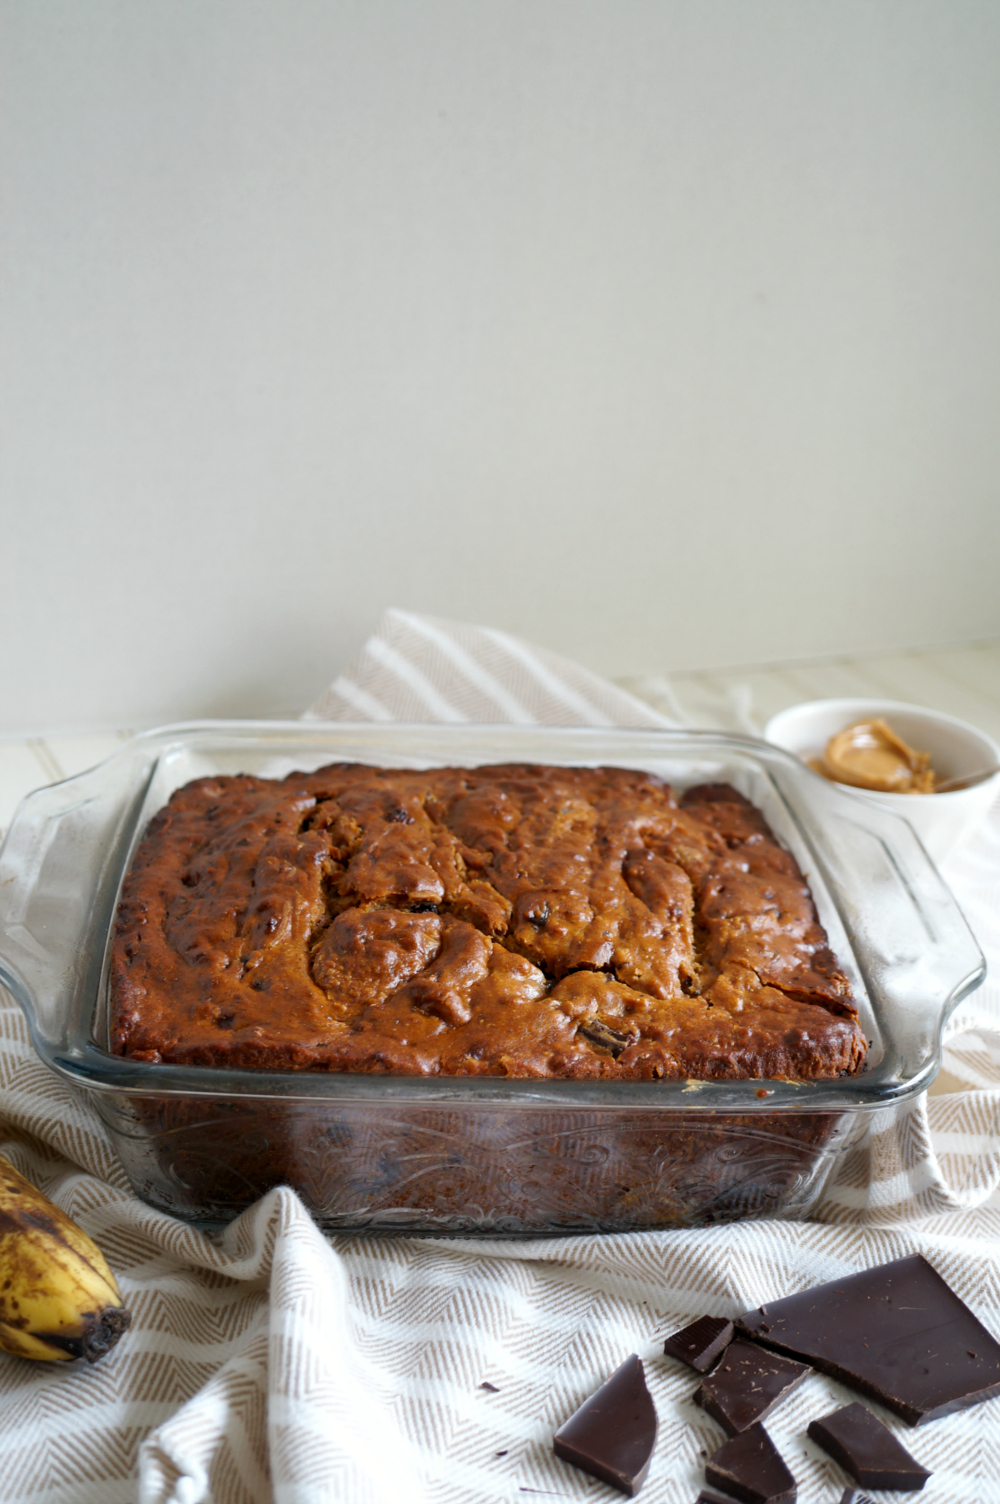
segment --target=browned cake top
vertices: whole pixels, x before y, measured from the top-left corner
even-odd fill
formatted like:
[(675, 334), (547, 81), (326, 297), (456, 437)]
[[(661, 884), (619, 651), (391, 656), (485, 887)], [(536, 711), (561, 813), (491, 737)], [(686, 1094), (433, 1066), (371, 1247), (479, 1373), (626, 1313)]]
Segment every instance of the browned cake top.
[(865, 1050), (847, 980), (836, 962), (797, 864), (775, 841), (759, 811), (728, 785), (691, 788), (681, 801), (655, 776), (617, 768), (585, 769), (513, 765), (403, 772), (343, 763), (278, 781), (248, 776), (205, 778), (179, 789), (150, 824), (123, 887), (112, 956), (112, 1045), (134, 1059), (194, 1064), (380, 1072), (589, 1077), (829, 1077), (859, 1069)]

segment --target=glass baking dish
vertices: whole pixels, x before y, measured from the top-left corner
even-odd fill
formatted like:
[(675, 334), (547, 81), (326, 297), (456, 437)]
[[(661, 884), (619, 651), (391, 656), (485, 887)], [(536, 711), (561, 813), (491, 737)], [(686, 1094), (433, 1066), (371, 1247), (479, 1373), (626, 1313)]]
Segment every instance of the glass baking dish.
[[(632, 1230), (809, 1213), (838, 1155), (864, 1135), (872, 1110), (908, 1101), (928, 1086), (939, 1068), (942, 1028), (952, 1009), (984, 978), (985, 961), (954, 900), (906, 822), (818, 778), (793, 756), (756, 740), (707, 732), (452, 725), (203, 722), (146, 732), (91, 771), (25, 798), (0, 851), (0, 978), (24, 1009), (37, 1053), (51, 1069), (92, 1098), (139, 1197), (205, 1228), (223, 1225), (275, 1184), (292, 1185), (326, 1229), (495, 1236)], [(590, 1081), (384, 1076), (193, 1067), (137, 1062), (108, 1052), (107, 976), (111, 934), (121, 883), (146, 824), (175, 788), (198, 776), (242, 772), (275, 777), (336, 760), (415, 768), (514, 761), (640, 768), (663, 776), (679, 788), (706, 781), (731, 783), (756, 804), (807, 876), (822, 922), (854, 988), (870, 1049), (864, 1073), (837, 1080)]]

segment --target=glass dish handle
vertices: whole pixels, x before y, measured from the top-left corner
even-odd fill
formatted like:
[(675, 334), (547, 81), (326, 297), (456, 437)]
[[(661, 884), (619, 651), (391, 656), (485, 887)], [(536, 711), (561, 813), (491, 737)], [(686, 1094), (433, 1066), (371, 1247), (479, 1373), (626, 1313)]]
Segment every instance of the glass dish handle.
[(133, 802), (119, 768), (103, 764), (72, 779), (33, 792), (20, 802), (0, 851), (0, 979), (24, 1010), (36, 1047), (45, 1059), (66, 1048), (67, 1041), (82, 1021), (74, 1013), (88, 1011), (87, 1034), (104, 957), (94, 951), (93, 936), (104, 933), (116, 895)]
[(960, 1001), (982, 982), (987, 970), (984, 955), (955, 899), (906, 820), (889, 812), (867, 810), (864, 824), (829, 809), (823, 819), (823, 846), (819, 864), (851, 937), (855, 956), (869, 989), (881, 993), (886, 1021), (896, 1041), (895, 1069), (905, 1080), (924, 1073), (931, 1080), (939, 1065), (943, 1026)]

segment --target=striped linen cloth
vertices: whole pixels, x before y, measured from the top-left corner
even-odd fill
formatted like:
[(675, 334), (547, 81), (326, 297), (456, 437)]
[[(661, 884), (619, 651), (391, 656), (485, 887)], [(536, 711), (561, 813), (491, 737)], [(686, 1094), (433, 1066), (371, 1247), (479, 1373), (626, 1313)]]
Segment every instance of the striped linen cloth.
[[(897, 1117), (882, 1114), (865, 1146), (846, 1157), (811, 1223), (748, 1223), (691, 1231), (508, 1242), (322, 1236), (290, 1190), (273, 1190), (219, 1237), (209, 1237), (137, 1201), (92, 1109), (36, 1061), (17, 1006), (0, 995), (0, 1149), (98, 1239), (119, 1277), (135, 1323), (120, 1344), (94, 1368), (0, 1360), (0, 1497), (9, 1504), (333, 1504), (526, 1504), (551, 1498), (595, 1501), (619, 1496), (553, 1457), (551, 1433), (629, 1352), (641, 1355), (660, 1420), (659, 1440), (642, 1497), (652, 1504), (690, 1504), (702, 1484), (704, 1460), (724, 1439), (718, 1427), (690, 1402), (696, 1380), (662, 1358), (662, 1336), (701, 1314), (733, 1314), (773, 1297), (916, 1250), (925, 1254), (993, 1332), (1000, 1333), (1000, 1196), (1000, 990), (990, 981), (958, 1011), (950, 1027), (944, 1081), (952, 1088)], [(671, 719), (571, 663), (493, 631), (390, 611), (358, 659), (307, 714), (334, 719), (423, 719), (663, 726)], [(922, 1496), (930, 1504), (1000, 1503), (1000, 1400), (912, 1432), (889, 1416), (888, 1424), (933, 1475)], [(839, 1500), (847, 1478), (804, 1434), (810, 1419), (855, 1397), (833, 1381), (814, 1374), (768, 1421), (770, 1432), (798, 1479), (801, 1504)], [(976, 842), (952, 859), (945, 873), (999, 976), (1000, 946), (1000, 819), (995, 816)]]

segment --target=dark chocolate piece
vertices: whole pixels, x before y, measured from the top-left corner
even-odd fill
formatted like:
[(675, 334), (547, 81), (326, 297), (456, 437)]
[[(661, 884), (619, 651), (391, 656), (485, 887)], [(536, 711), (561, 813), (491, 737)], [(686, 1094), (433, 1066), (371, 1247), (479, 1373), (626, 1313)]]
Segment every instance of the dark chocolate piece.
[(873, 1504), (873, 1501), (859, 1489), (853, 1487), (849, 1487), (844, 1491), (839, 1504)]
[(704, 1316), (688, 1326), (668, 1337), (664, 1343), (664, 1354), (677, 1358), (699, 1373), (707, 1372), (720, 1354), (732, 1340), (734, 1327), (732, 1320)]
[(720, 1363), (694, 1394), (694, 1402), (720, 1423), (730, 1436), (765, 1418), (785, 1396), (795, 1390), (811, 1372), (808, 1366), (769, 1351), (752, 1342), (736, 1339), (727, 1349)]
[(645, 1382), (643, 1364), (633, 1353), (612, 1375), (555, 1433), (553, 1445), (557, 1456), (619, 1489), (630, 1497), (637, 1493), (646, 1477), (658, 1430), (656, 1412)]
[(695, 1504), (731, 1504), (731, 1500), (726, 1500), (722, 1496), (702, 1490), (695, 1501)]
[(872, 1488), (905, 1491), (919, 1491), (931, 1473), (919, 1464), (880, 1420), (864, 1406), (856, 1402), (810, 1422), (808, 1435), (828, 1452), (861, 1486)]
[(494, 1393), (498, 1393), (501, 1391), (489, 1381), (483, 1381), (480, 1385), (480, 1389)]
[(924, 1258), (915, 1254), (765, 1305), (740, 1317), (736, 1324), (739, 1332), (769, 1347), (800, 1358), (882, 1404), (910, 1424), (917, 1425), (986, 1400), (1000, 1392), (1000, 1346)]
[(579, 1026), (578, 1032), (595, 1044), (607, 1049), (617, 1058), (629, 1044), (636, 1042), (637, 1034), (626, 1034), (597, 1019), (593, 1019)]
[(727, 1441), (709, 1459), (706, 1465), (706, 1478), (709, 1484), (725, 1491), (747, 1504), (791, 1504), (797, 1498), (797, 1484), (763, 1426), (756, 1424)]

